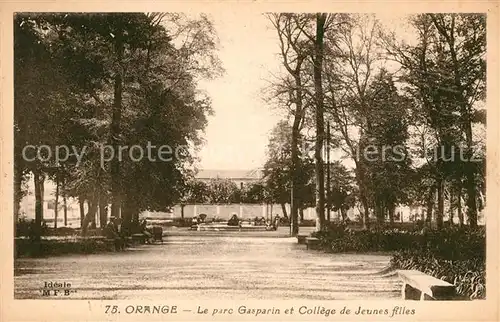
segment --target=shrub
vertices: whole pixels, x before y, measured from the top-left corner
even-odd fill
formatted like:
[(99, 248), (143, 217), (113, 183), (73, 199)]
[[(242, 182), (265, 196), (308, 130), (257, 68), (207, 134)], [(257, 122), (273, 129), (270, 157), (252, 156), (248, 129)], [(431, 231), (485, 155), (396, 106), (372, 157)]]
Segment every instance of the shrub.
[(485, 297), (486, 244), (485, 227), (480, 227), (476, 229), (453, 227), (441, 230), (430, 230), (425, 228), (421, 230), (406, 230), (395, 228), (387, 228), (381, 227), (370, 230), (355, 230), (344, 225), (332, 224), (327, 231), (317, 232), (313, 235), (320, 239), (320, 245), (327, 251), (338, 253), (343, 252), (363, 252), (386, 251), (394, 252), (391, 262), (393, 267), (403, 269), (415, 269), (444, 280), (455, 285), (459, 294), (473, 299)]
[[(30, 237), (34, 237), (35, 233), (35, 220), (33, 219), (28, 220), (25, 216), (21, 216), (18, 220), (16, 224), (15, 235), (19, 237), (23, 236)], [(42, 221), (42, 225), (40, 229), (40, 234), (43, 236), (48, 234), (48, 230), (49, 230), (45, 221)]]
[(338, 252), (355, 251), (359, 252), (374, 251), (385, 251), (418, 250), (422, 252), (428, 251), (438, 258), (452, 260), (475, 259), (484, 259), (486, 255), (486, 250), (485, 231), (484, 226), (476, 229), (452, 227), (444, 230), (427, 230), (413, 231), (403, 230), (396, 228), (389, 229), (379, 228), (375, 228), (371, 230), (356, 230), (345, 225), (332, 223), (327, 231), (315, 232), (314, 236), (320, 239), (320, 243), (326, 251)]
[(77, 238), (76, 236), (73, 238), (67, 237), (67, 238), (56, 240), (47, 240), (43, 239), (39, 242), (34, 242), (28, 239), (16, 239), (14, 244), (15, 248), (15, 257), (37, 257), (52, 256), (68, 254), (88, 254), (114, 250), (114, 246), (99, 240), (88, 238)]

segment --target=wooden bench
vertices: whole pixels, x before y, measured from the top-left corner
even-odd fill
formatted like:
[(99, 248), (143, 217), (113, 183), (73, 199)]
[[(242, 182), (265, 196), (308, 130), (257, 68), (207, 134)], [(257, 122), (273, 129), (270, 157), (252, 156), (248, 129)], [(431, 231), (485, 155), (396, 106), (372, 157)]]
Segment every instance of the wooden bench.
[(139, 233), (131, 235), (131, 238), (133, 242), (137, 242), (141, 244), (145, 244), (148, 238), (145, 234)]
[(319, 249), (320, 240), (318, 238), (312, 237), (306, 237), (306, 241), (307, 249)]
[(153, 226), (152, 229), (152, 236), (154, 241), (160, 241), (162, 244), (163, 242), (163, 228), (159, 226)]
[(402, 298), (405, 300), (451, 300), (459, 299), (456, 291), (455, 286), (447, 282), (426, 274), (417, 270), (397, 270), (398, 276), (403, 280), (402, 291)]
[(297, 238), (298, 244), (306, 244), (306, 238), (309, 236), (307, 235), (297, 235)]

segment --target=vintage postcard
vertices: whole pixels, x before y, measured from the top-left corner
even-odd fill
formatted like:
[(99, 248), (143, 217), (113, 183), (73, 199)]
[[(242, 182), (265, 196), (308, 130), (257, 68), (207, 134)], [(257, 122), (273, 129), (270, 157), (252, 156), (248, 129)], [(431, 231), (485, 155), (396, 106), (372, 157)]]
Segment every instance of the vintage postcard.
[(498, 153), (498, 4), (493, 1), (408, 2), (232, 1), (87, 2), (35, 1), (1, 3), (1, 155), (2, 245), (1, 306), (2, 321), (205, 320), (315, 320), (453, 320), (498, 321)]

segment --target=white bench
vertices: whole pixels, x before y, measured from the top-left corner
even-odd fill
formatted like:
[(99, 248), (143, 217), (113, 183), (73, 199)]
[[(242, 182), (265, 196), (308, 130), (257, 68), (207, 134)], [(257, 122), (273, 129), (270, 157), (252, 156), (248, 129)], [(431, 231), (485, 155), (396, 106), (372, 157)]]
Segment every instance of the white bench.
[(318, 238), (312, 237), (307, 237), (306, 240), (307, 249), (317, 249), (319, 248), (319, 244), (320, 240)]
[(402, 289), (402, 299), (407, 300), (453, 300), (458, 298), (456, 291), (455, 286), (447, 282), (424, 273), (417, 270), (398, 270), (397, 273), (403, 282)]
[(306, 237), (307, 239), (308, 235), (298, 235), (296, 236), (297, 238), (298, 244), (306, 244)]

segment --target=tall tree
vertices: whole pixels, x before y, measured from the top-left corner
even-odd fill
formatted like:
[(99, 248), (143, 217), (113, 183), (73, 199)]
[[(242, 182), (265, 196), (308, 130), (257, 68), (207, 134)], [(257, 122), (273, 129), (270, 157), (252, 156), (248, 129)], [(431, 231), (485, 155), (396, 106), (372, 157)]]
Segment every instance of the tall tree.
[[(389, 39), (387, 48), (391, 56), (403, 66), (403, 80), (409, 85), (408, 90), (417, 103), (416, 115), (420, 115), (419, 122), (423, 127), (427, 127), (431, 138), (426, 138), (427, 150), (429, 146), (429, 141), (434, 141), (435, 151), (423, 151), (427, 154), (435, 154), (431, 161), (436, 184), (429, 189), (437, 189), (438, 199), (437, 224), (441, 227), (444, 208), (443, 188), (447, 179), (456, 182), (456, 173), (453, 169), (461, 169), (466, 181), (468, 218), (471, 226), (477, 225), (477, 183), (478, 163), (474, 162), (472, 148), (474, 146), (472, 128), (475, 122), (480, 121), (481, 107), (485, 97), (485, 55), (486, 49), (485, 16), (480, 14), (422, 14), (411, 17), (411, 24), (417, 33), (417, 44), (409, 44), (394, 41), (394, 37), (386, 37)], [(465, 162), (461, 166), (459, 153), (465, 145)]]
[(465, 136), (465, 144), (466, 148), (465, 155), (466, 162), (465, 171), (467, 195), (467, 212), (469, 223), (472, 227), (477, 226), (476, 182), (477, 164), (473, 163), (474, 147), (472, 127), (474, 110), (474, 106), (477, 101), (485, 99), (486, 77), (486, 14), (431, 14), (430, 17), (440, 36), (440, 40), (447, 45), (447, 59), (452, 72), (452, 80), (448, 86), (458, 107), (461, 114), (460, 126)]
[[(267, 159), (263, 169), (265, 189), (269, 194), (271, 201), (279, 203), (283, 209), (286, 209), (285, 205), (290, 201), (291, 197), (292, 173), (292, 140), (292, 132), (293, 130), (288, 121), (281, 120), (273, 129), (270, 135), (267, 150)], [(314, 184), (312, 167), (313, 163), (306, 151), (298, 150), (298, 161), (295, 167), (297, 174), (295, 178), (296, 182), (296, 199), (299, 209), (303, 208), (314, 203), (310, 185)], [(298, 144), (301, 145), (303, 141), (302, 135), (298, 139)]]
[(347, 209), (354, 207), (356, 199), (356, 188), (354, 184), (354, 178), (351, 171), (339, 161), (335, 161), (329, 166), (330, 176), (330, 184), (331, 190), (329, 195), (327, 195), (328, 200), (328, 204), (331, 210), (340, 212), (340, 219), (344, 221), (347, 219)]
[[(211, 22), (204, 15), (195, 20), (179, 14), (46, 14), (21, 16), (16, 22), (18, 32), (16, 57), (18, 81), (16, 85), (16, 114), (23, 115), (33, 114), (32, 106), (41, 106), (45, 104), (31, 104), (26, 99), (33, 96), (29, 91), (37, 90), (51, 108), (43, 109), (44, 113), (37, 114), (37, 120), (16, 118), (17, 132), (16, 156), (25, 143), (39, 143), (41, 138), (51, 139), (49, 143), (58, 143), (87, 149), (82, 160), (71, 156), (65, 165), (67, 191), (70, 196), (78, 197), (82, 203), (87, 200), (91, 206), (82, 221), (83, 227), (94, 220), (100, 196), (115, 193), (114, 215), (122, 202), (128, 204), (123, 215), (129, 221), (143, 209), (164, 209), (180, 198), (179, 189), (183, 184), (193, 160), (190, 150), (202, 143), (200, 135), (206, 124), (206, 116), (211, 113), (210, 100), (199, 92), (196, 81), (205, 77), (215, 77), (222, 72), (216, 53), (217, 41)], [(154, 162), (143, 156), (139, 162), (131, 157), (120, 160), (115, 156), (109, 164), (100, 160), (100, 148), (107, 144), (120, 147), (138, 144), (144, 148), (147, 142), (157, 147), (165, 144), (165, 132), (173, 155), (170, 161), (161, 161), (152, 149)], [(32, 169), (42, 174), (46, 171), (47, 165), (32, 162)], [(45, 123), (50, 126), (38, 129), (32, 125)], [(31, 169), (19, 162), (21, 172)], [(28, 59), (33, 62), (34, 67), (22, 64)], [(41, 53), (34, 56), (31, 51), (38, 47)], [(33, 77), (33, 71), (39, 72), (42, 77)], [(167, 21), (172, 27), (170, 32), (166, 30)], [(174, 43), (175, 36), (184, 41)], [(27, 38), (34, 46), (24, 44)], [(28, 131), (31, 123), (33, 136)], [(32, 59), (38, 55), (44, 59)], [(48, 81), (42, 78), (53, 78)]]
[(232, 181), (228, 179), (217, 178), (209, 180), (211, 181), (208, 184), (208, 202), (215, 204), (227, 204), (239, 202), (239, 189), (237, 185)]
[(410, 108), (411, 101), (398, 93), (392, 77), (385, 69), (381, 69), (375, 76), (373, 81), (367, 89), (368, 111), (370, 115), (371, 123), (366, 135), (375, 153), (375, 156), (363, 155), (369, 179), (367, 186), (369, 190), (369, 196), (379, 223), (384, 222), (387, 214), (392, 224), (396, 206), (404, 200), (404, 187), (407, 183), (407, 179), (410, 173), (410, 157), (407, 146), (407, 141), (409, 137), (408, 128), (408, 112)]
[(290, 166), (291, 176), (291, 180), (290, 193), (292, 236), (296, 236), (299, 232), (298, 219), (299, 208), (301, 208), (299, 190), (301, 190), (298, 180), (299, 173), (298, 169), (299, 159), (299, 142), (300, 132), (303, 124), (307, 106), (307, 102), (305, 102), (305, 96), (303, 76), (303, 71), (306, 60), (310, 54), (311, 48), (310, 41), (307, 37), (304, 31), (309, 20), (306, 16), (298, 17), (294, 14), (284, 13), (267, 15), (277, 32), (280, 46), (280, 54), (283, 65), (288, 73), (289, 77), (285, 77), (282, 81), (275, 85), (274, 96), (279, 98), (285, 96), (284, 102), (280, 104), (289, 107), (289, 112), (292, 118), (291, 145), (291, 162)]
[(359, 191), (359, 199), (363, 207), (363, 224), (366, 229), (369, 224), (369, 215), (370, 211), (367, 162), (362, 156), (365, 148), (370, 144), (368, 135), (371, 125), (371, 116), (368, 110), (370, 105), (368, 93), (368, 89), (374, 78), (377, 63), (380, 59), (379, 51), (375, 37), (380, 28), (379, 22), (371, 15), (350, 14), (341, 18), (335, 33), (326, 33), (325, 44), (325, 62), (324, 66), (325, 84), (325, 105), (327, 112), (327, 116), (331, 121), (333, 133), (333, 137), (339, 141), (341, 150), (355, 163), (355, 176)]
[(314, 45), (314, 59), (313, 57), (314, 71), (315, 109), (315, 124), (316, 132), (315, 155), (316, 193), (316, 213), (317, 217), (316, 222), (316, 231), (325, 230), (325, 197), (324, 174), (322, 152), (323, 154), (324, 138), (325, 133), (324, 124), (324, 99), (322, 73), (323, 69), (323, 59), (325, 26), (327, 14), (323, 13), (316, 13), (316, 35)]

